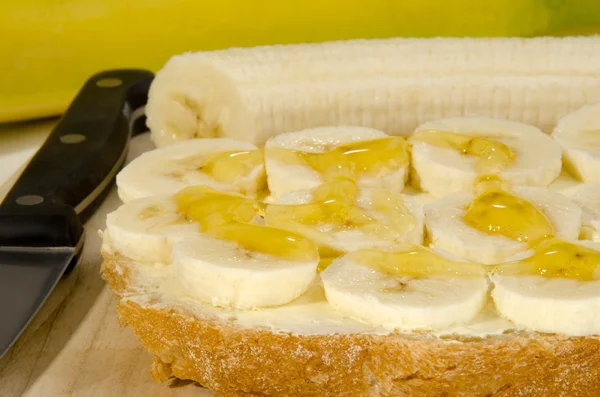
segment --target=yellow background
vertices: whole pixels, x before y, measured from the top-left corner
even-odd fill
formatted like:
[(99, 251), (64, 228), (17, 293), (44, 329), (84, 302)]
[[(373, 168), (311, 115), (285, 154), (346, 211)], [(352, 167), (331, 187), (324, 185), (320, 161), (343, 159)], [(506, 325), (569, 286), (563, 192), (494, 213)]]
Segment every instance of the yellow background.
[(139, 67), (157, 71), (172, 54), (187, 51), (279, 43), (291, 43), (343, 39), (403, 36), (410, 37), (453, 36), (517, 36), (587, 34), (600, 32), (600, 0), (370, 0), (366, 1), (352, 0), (117, 0), (19, 0), (2, 2), (0, 15), (0, 122), (61, 113), (89, 75), (107, 68)]

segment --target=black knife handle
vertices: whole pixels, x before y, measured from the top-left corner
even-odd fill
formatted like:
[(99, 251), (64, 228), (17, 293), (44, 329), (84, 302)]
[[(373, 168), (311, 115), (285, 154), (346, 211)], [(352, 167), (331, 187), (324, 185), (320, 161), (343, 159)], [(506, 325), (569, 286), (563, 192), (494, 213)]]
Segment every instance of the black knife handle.
[(77, 215), (106, 188), (123, 161), (130, 136), (130, 125), (132, 112), (145, 104), (147, 89), (153, 76), (150, 72), (142, 70), (114, 70), (97, 74), (88, 80), (42, 146), (29, 163), (0, 206), (0, 246), (36, 246), (41, 247), (76, 246), (83, 232), (82, 222)]

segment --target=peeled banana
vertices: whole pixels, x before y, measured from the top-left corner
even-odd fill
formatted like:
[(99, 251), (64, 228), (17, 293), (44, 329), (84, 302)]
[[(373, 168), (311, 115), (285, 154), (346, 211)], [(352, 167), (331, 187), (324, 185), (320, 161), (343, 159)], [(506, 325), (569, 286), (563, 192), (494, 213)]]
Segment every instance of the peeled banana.
[(287, 132), (328, 125), (353, 125), (375, 128), (391, 135), (409, 135), (419, 124), (441, 118), (468, 116), (487, 116), (529, 123), (549, 133), (559, 118), (587, 104), (600, 102), (600, 41), (595, 37), (568, 37), (564, 38), (500, 39), (412, 39), (356, 40), (315, 44), (258, 47), (182, 54), (171, 58), (157, 74), (150, 91), (146, 110), (153, 139), (160, 146), (196, 137), (225, 137), (261, 145), (270, 137)]

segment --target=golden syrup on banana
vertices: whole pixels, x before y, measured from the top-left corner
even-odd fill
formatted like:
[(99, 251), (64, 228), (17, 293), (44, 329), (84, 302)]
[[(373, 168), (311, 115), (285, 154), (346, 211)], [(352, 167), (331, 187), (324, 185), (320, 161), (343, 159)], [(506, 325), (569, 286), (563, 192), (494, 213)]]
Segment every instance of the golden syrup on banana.
[(503, 189), (501, 179), (494, 175), (484, 175), (478, 178), (475, 190), (480, 194), (468, 205), (464, 218), (465, 222), (470, 226), (485, 233), (501, 235), (527, 244), (534, 249), (534, 254), (522, 260), (497, 265), (495, 273), (503, 276), (536, 275), (551, 278), (570, 278), (585, 281), (590, 281), (600, 277), (596, 270), (600, 264), (600, 252), (590, 248), (560, 240), (555, 237), (554, 227), (548, 219), (534, 204)]
[(485, 233), (505, 236), (514, 240), (526, 243), (530, 246), (534, 246), (544, 239), (554, 234), (554, 227), (545, 215), (533, 204), (524, 198), (514, 195), (503, 189), (499, 178), (495, 175), (479, 177), (475, 190), (480, 192), (467, 207), (463, 218), (466, 224), (475, 229)]
[(315, 261), (319, 260), (319, 256), (316, 244), (312, 240), (292, 231), (282, 229), (268, 226), (236, 222), (214, 227), (207, 231), (206, 234), (217, 239), (235, 242), (249, 252), (255, 252), (278, 257), (293, 261)]
[(399, 193), (383, 188), (375, 188), (371, 190), (371, 206), (376, 213), (383, 215), (389, 225), (385, 231), (389, 233), (393, 230), (398, 233), (403, 234), (408, 233), (416, 228), (416, 221), (412, 213)]
[(312, 197), (313, 201), (322, 201), (337, 200), (343, 202), (352, 203), (357, 200), (359, 193), (359, 187), (353, 179), (344, 177), (337, 177), (332, 180), (321, 184), (312, 190)]
[(371, 204), (374, 211), (386, 218), (386, 224), (370, 216), (356, 204), (359, 192), (356, 182), (346, 178), (335, 178), (319, 186), (313, 190), (312, 197), (313, 201), (305, 204), (291, 205), (272, 204), (267, 206), (265, 220), (268, 225), (272, 225), (297, 232), (318, 242), (321, 260), (319, 270), (323, 270), (336, 258), (345, 253), (330, 246), (335, 241), (331, 233), (351, 229), (357, 229), (368, 235), (376, 236), (385, 240), (391, 241), (402, 236), (415, 228), (416, 223), (413, 216), (400, 195), (385, 189), (372, 189)]
[[(334, 237), (330, 232), (366, 224), (372, 221), (361, 209), (353, 204), (358, 196), (358, 188), (353, 180), (342, 178), (337, 178), (318, 187), (313, 190), (313, 197), (316, 201), (304, 204), (294, 205), (270, 204), (266, 206), (265, 224), (296, 232), (319, 243), (320, 261), (319, 271), (323, 270), (336, 258), (344, 253), (331, 247), (330, 244), (334, 242)], [(318, 230), (318, 225), (327, 225), (328, 230)]]
[[(201, 171), (212, 176), (216, 180), (225, 183), (234, 183), (242, 176), (250, 175), (253, 171), (264, 164), (264, 155), (263, 150), (246, 150), (242, 151), (227, 151), (215, 153), (206, 157), (201, 166)], [(260, 174), (265, 181), (264, 167)]]
[(525, 259), (504, 264), (497, 266), (495, 274), (504, 276), (537, 275), (550, 278), (570, 278), (583, 281), (590, 281), (599, 279), (600, 275), (597, 271), (600, 261), (600, 251), (574, 244), (551, 237), (544, 240), (536, 247), (533, 255)]
[(411, 230), (414, 226), (414, 219), (400, 196), (384, 189), (372, 189), (372, 203), (373, 209), (389, 219), (390, 225), (385, 224), (370, 216), (356, 204), (358, 197), (358, 188), (356, 182), (346, 178), (336, 178), (315, 188), (313, 192), (313, 201), (305, 204), (289, 205), (270, 204), (267, 208), (265, 219), (267, 224), (290, 229), (311, 237), (318, 241), (331, 240), (331, 236), (314, 228), (319, 225), (325, 225), (329, 227), (328, 232), (357, 228), (367, 234), (376, 235), (383, 238), (392, 239), (399, 234)]
[(354, 142), (340, 145), (328, 151), (321, 153), (315, 153), (283, 148), (266, 148), (268, 155), (282, 162), (289, 164), (295, 164), (308, 166), (322, 175), (326, 181), (336, 177), (349, 177), (355, 179), (359, 176), (365, 174), (377, 176), (387, 172), (405, 167), (409, 162), (409, 146), (405, 138), (399, 137), (386, 137), (372, 140)]
[(329, 246), (325, 245), (318, 245), (319, 259), (319, 264), (317, 269), (318, 273), (324, 270), (336, 259), (345, 254), (345, 252), (341, 251)]
[(418, 245), (412, 245), (408, 246), (401, 246), (392, 251), (385, 251), (373, 249), (367, 249), (351, 252), (345, 257), (356, 263), (367, 266), (378, 271), (389, 275), (398, 276), (404, 276), (416, 278), (420, 278), (432, 276), (458, 276), (462, 277), (483, 276), (485, 272), (482, 266), (478, 264), (467, 262), (457, 262), (443, 257), (428, 248)]
[(215, 238), (236, 242), (247, 250), (281, 257), (292, 261), (315, 260), (319, 258), (316, 245), (309, 239), (297, 233), (272, 227), (250, 224), (260, 212), (261, 204), (256, 201), (243, 196), (220, 192), (205, 186), (193, 186), (181, 190), (175, 196), (178, 206), (178, 211), (189, 220), (197, 222), (204, 233)]
[(465, 135), (456, 133), (441, 131), (419, 131), (414, 133), (411, 139), (424, 142), (436, 147), (452, 149), (457, 151), (462, 154), (479, 157), (475, 167), (478, 174), (498, 173), (504, 169), (514, 160), (515, 154), (508, 146), (501, 142), (490, 138)]
[(193, 186), (182, 189), (175, 196), (179, 213), (183, 214), (187, 219), (198, 223), (203, 231), (214, 227), (232, 222), (251, 222), (257, 216), (259, 209), (259, 205), (255, 200), (239, 195), (220, 192), (205, 186)]
[(321, 224), (329, 224), (350, 227), (367, 223), (371, 219), (353, 204), (358, 195), (358, 189), (354, 181), (344, 178), (337, 178), (315, 188), (312, 195), (315, 200), (305, 204), (274, 204), (268, 205), (265, 220), (267, 224), (276, 225), (282, 227), (296, 224), (300, 225), (313, 226)]

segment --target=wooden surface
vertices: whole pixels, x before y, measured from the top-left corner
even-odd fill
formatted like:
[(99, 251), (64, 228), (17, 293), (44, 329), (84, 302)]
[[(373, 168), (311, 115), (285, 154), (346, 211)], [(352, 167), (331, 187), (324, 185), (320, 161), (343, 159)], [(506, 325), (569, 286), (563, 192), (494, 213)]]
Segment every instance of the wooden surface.
[[(83, 256), (76, 270), (61, 281), (55, 292), (17, 343), (0, 362), (0, 397), (154, 397), (214, 397), (214, 395), (194, 383), (179, 381), (162, 384), (155, 383), (151, 378), (149, 369), (153, 357), (140, 344), (129, 329), (120, 328), (116, 316), (116, 305), (112, 293), (99, 276), (100, 258), (100, 239), (97, 232), (104, 228), (106, 214), (121, 204), (114, 189), (99, 210), (86, 225), (86, 237)], [(132, 140), (129, 157), (133, 158), (138, 154), (151, 148), (149, 137), (145, 134)], [(33, 139), (28, 145), (38, 145), (42, 141)], [(27, 127), (22, 135), (27, 136)]]

